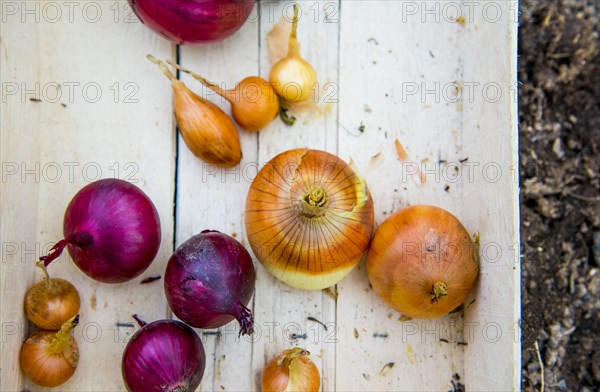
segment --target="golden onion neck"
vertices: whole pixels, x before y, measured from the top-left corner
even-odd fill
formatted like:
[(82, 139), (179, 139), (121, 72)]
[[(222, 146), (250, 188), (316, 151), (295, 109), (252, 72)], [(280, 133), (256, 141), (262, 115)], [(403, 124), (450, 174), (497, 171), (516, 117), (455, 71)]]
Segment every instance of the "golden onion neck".
[(446, 283), (442, 281), (436, 281), (432, 287), (431, 294), (431, 303), (435, 303), (439, 301), (440, 299), (448, 294), (447, 287)]
[(288, 368), (292, 362), (304, 355), (309, 355), (309, 352), (299, 347), (294, 348), (289, 350), (285, 350), (283, 354), (278, 358), (277, 362), (277, 366), (285, 368)]
[(326, 193), (322, 188), (317, 186), (313, 186), (310, 190), (301, 197), (300, 206), (301, 211), (304, 216), (311, 218), (319, 217), (325, 214), (328, 203), (328, 198)]
[(294, 16), (292, 22), (292, 27), (289, 38), (288, 54), (287, 57), (299, 56), (299, 49), (300, 51), (299, 44), (297, 38), (297, 27), (299, 16), (298, 4), (294, 4)]
[(78, 325), (79, 321), (79, 315), (76, 315), (63, 324), (61, 328), (50, 341), (48, 347), (49, 352), (57, 355), (65, 352), (71, 341), (71, 331)]
[(40, 268), (42, 271), (43, 272), (46, 285), (46, 288), (49, 289), (50, 287), (50, 280), (48, 272), (44, 262), (40, 260), (36, 263), (36, 267)]

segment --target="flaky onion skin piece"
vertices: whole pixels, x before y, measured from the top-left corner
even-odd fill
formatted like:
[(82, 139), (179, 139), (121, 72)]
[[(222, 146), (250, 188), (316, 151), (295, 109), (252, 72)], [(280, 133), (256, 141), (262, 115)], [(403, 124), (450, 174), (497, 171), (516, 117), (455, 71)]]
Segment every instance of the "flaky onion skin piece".
[(386, 219), (378, 228), (372, 240), (367, 257), (366, 266), (370, 281), (376, 293), (389, 305), (402, 314), (414, 318), (435, 318), (446, 314), (458, 307), (465, 299), (476, 279), (479, 271), (478, 244), (473, 241), (467, 231), (458, 219), (447, 211), (439, 207), (424, 205), (416, 205), (398, 211)]
[(373, 203), (366, 184), (349, 165), (336, 156), (323, 151), (304, 149), (294, 149), (279, 154), (262, 168), (252, 183), (247, 198), (245, 213), (245, 223), (248, 239), (255, 256), (270, 273), (287, 284), (300, 289), (315, 290), (333, 286), (352, 270), (366, 251), (374, 225)]

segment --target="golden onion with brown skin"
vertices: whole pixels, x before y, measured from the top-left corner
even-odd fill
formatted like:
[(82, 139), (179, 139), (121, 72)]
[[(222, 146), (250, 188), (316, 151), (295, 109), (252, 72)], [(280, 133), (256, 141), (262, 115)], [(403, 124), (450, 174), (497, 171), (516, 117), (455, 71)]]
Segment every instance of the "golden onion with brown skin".
[(251, 185), (247, 198), (245, 213), (245, 225), (249, 242), (256, 257), (271, 274), (293, 287), (310, 290), (323, 289), (334, 285), (351, 271), (366, 251), (374, 225), (373, 202), (366, 184), (349, 165), (336, 156), (323, 151), (304, 149), (293, 149), (277, 155), (261, 169)]
[(465, 299), (476, 279), (479, 271), (478, 243), (472, 240), (469, 234), (459, 220), (447, 211), (439, 207), (424, 205), (416, 205), (398, 211), (386, 219), (378, 228), (372, 240), (367, 257), (366, 266), (369, 278), (375, 292), (389, 305), (404, 315), (415, 318), (433, 318), (447, 314), (459, 306)]
[(29, 337), (24, 343), (21, 349), (20, 356), (20, 364), (23, 371), (30, 380), (39, 385), (45, 387), (55, 387), (64, 383), (71, 378), (77, 368), (79, 357), (78, 345), (72, 335), (72, 331), (79, 321), (79, 316), (77, 315), (70, 319), (63, 325), (59, 331), (40, 330)]
[(279, 112), (279, 100), (275, 91), (269, 82), (258, 76), (250, 76), (243, 79), (232, 89), (225, 90), (196, 73), (189, 70), (177, 64), (170, 60), (166, 62), (181, 71), (189, 74), (205, 86), (211, 89), (230, 103), (233, 118), (242, 128), (248, 131), (259, 131), (265, 127), (274, 120)]
[(232, 167), (238, 164), (242, 158), (242, 154), (238, 131), (231, 119), (216, 105), (197, 95), (187, 88), (185, 84), (176, 78), (162, 61), (158, 60), (149, 54), (147, 58), (158, 66), (164, 74), (171, 82), (174, 95), (174, 111), (182, 138), (192, 153), (199, 158), (209, 163), (224, 167)]
[(50, 278), (43, 263), (38, 261), (38, 265), (43, 271), (46, 278), (34, 284), (27, 292), (25, 296), (24, 305), (25, 312), (28, 319), (40, 328), (48, 330), (59, 330), (63, 324), (78, 313), (80, 308), (80, 298), (78, 292), (70, 282), (59, 278)]
[(261, 388), (262, 392), (315, 392), (319, 391), (320, 383), (320, 375), (317, 367), (309, 358), (309, 352), (297, 347), (292, 349), (286, 350), (281, 354), (269, 362), (263, 371), (261, 379)]

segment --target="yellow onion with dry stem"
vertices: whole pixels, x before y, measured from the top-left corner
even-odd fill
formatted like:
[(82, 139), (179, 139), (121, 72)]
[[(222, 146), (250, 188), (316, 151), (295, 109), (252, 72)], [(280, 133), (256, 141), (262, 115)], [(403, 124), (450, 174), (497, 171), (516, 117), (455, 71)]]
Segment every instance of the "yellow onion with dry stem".
[(197, 95), (187, 88), (184, 83), (176, 79), (164, 63), (150, 55), (146, 57), (158, 66), (171, 82), (174, 95), (174, 110), (182, 137), (185, 143), (195, 156), (209, 163), (225, 167), (231, 167), (237, 165), (242, 160), (242, 152), (238, 132), (232, 121), (219, 107)]
[(439, 207), (424, 205), (418, 205), (402, 209), (389, 217), (379, 226), (373, 238), (368, 252), (366, 264), (369, 279), (375, 291), (385, 302), (404, 315), (415, 318), (432, 318), (444, 315), (458, 307), (465, 299), (476, 279), (479, 271), (478, 243), (472, 240), (469, 234), (459, 220), (449, 212)]
[(59, 278), (50, 278), (45, 267), (43, 262), (38, 262), (37, 266), (41, 268), (46, 278), (34, 284), (26, 293), (24, 303), (24, 307), (27, 318), (37, 326), (43, 329), (50, 330), (59, 330), (63, 324), (78, 313), (80, 308), (80, 299), (77, 289), (69, 282)]
[(294, 15), (292, 23), (292, 29), (289, 37), (288, 50), (287, 56), (275, 63), (271, 69), (269, 79), (278, 95), (286, 101), (295, 103), (305, 101), (314, 95), (315, 89), (317, 89), (317, 75), (315, 70), (310, 63), (309, 63), (300, 56), (300, 44), (297, 39), (298, 9), (298, 5), (294, 3)]
[(323, 151), (304, 149), (293, 149), (277, 155), (262, 168), (251, 185), (247, 198), (245, 213), (245, 225), (249, 242), (256, 257), (271, 274), (291, 286), (310, 290), (323, 289), (334, 285), (352, 270), (366, 251), (374, 225), (373, 202), (366, 184), (349, 165), (336, 156)]
[(232, 115), (235, 121), (244, 129), (250, 131), (259, 131), (265, 127), (274, 120), (279, 112), (279, 100), (275, 91), (269, 82), (258, 76), (250, 76), (243, 79), (232, 89), (225, 90), (196, 73), (189, 70), (167, 59), (167, 63), (181, 71), (189, 74), (205, 86), (211, 89), (224, 98), (231, 104)]
[(27, 377), (35, 383), (44, 387), (54, 387), (62, 384), (72, 377), (78, 365), (79, 354), (77, 344), (71, 333), (73, 329), (79, 323), (79, 316), (77, 315), (65, 323), (59, 331), (54, 331), (40, 330), (29, 337), (22, 346), (20, 354), (20, 365)]
[(315, 392), (319, 391), (320, 383), (320, 375), (318, 369), (308, 357), (309, 352), (297, 347), (292, 349), (286, 350), (281, 354), (269, 362), (269, 364), (264, 368), (261, 379), (261, 388), (262, 392)]

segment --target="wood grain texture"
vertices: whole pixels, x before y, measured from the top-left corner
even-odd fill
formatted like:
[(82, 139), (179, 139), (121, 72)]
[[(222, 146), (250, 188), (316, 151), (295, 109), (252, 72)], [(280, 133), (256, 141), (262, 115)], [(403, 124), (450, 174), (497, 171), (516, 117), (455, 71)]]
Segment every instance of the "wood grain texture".
[[(2, 90), (0, 140), (2, 171), (0, 199), (2, 259), (0, 267), (2, 329), (0, 391), (43, 390), (24, 379), (17, 362), (20, 344), (34, 330), (23, 317), (22, 300), (27, 288), (42, 277), (32, 263), (62, 236), (62, 216), (70, 198), (98, 175), (136, 181), (155, 203), (161, 218), (163, 237), (158, 258), (141, 278), (122, 285), (97, 284), (84, 275), (63, 255), (49, 272), (69, 280), (79, 289), (82, 299), (82, 325), (75, 331), (81, 354), (80, 366), (73, 378), (59, 389), (69, 391), (124, 391), (120, 370), (121, 352), (134, 327), (116, 327), (116, 322), (131, 322), (132, 312), (149, 321), (170, 316), (161, 281), (139, 286), (142, 277), (162, 274), (173, 248), (204, 229), (215, 229), (236, 237), (249, 251), (243, 215), (248, 189), (258, 170), (274, 156), (288, 149), (309, 147), (339, 155), (366, 179), (374, 202), (376, 225), (404, 205), (435, 204), (456, 214), (470, 233), (480, 232), (481, 275), (463, 310), (435, 320), (406, 320), (382, 302), (370, 287), (363, 262), (337, 285), (337, 300), (320, 291), (301, 291), (281, 283), (256, 262), (256, 292), (251, 304), (256, 320), (256, 335), (237, 339), (238, 325), (234, 322), (211, 332), (199, 330), (207, 355), (207, 367), (200, 391), (259, 391), (262, 368), (282, 350), (297, 346), (307, 349), (320, 371), (322, 391), (451, 390), (457, 373), (467, 390), (516, 390), (520, 387), (518, 218), (516, 76), (516, 2), (448, 6), (445, 2), (339, 1), (302, 1), (298, 33), (302, 54), (317, 70), (325, 111), (301, 117), (291, 128), (276, 120), (258, 134), (239, 130), (244, 158), (234, 169), (219, 169), (197, 159), (175, 135), (170, 84), (144, 56), (149, 52), (162, 59), (177, 60), (177, 48), (138, 23), (125, 1), (98, 2), (102, 16), (86, 20), (76, 13), (72, 24), (63, 6), (62, 19), (52, 23), (40, 4), (38, 20), (17, 1), (16, 15), (3, 4), (0, 44)], [(227, 89), (249, 74), (268, 78), (270, 67), (266, 35), (282, 16), (292, 17), (292, 1), (261, 2), (241, 31), (219, 44), (179, 48), (179, 63)], [(181, 77), (191, 89), (231, 113), (229, 104), (185, 74)], [(398, 160), (394, 140), (399, 139), (410, 159)], [(464, 24), (454, 21), (463, 12)]]
[[(7, 335), (2, 345), (2, 390), (40, 390), (37, 386), (23, 379), (18, 364), (19, 348), (23, 339), (31, 332), (31, 325), (23, 324), (22, 305), (25, 290), (43, 276), (34, 266), (35, 259), (62, 237), (63, 214), (69, 201), (80, 188), (97, 178), (116, 177), (135, 183), (152, 199), (159, 213), (162, 229), (161, 249), (153, 264), (138, 278), (124, 284), (112, 285), (97, 283), (81, 273), (65, 254), (48, 268), (51, 276), (59, 276), (72, 282), (79, 291), (82, 300), (80, 325), (73, 332), (80, 349), (80, 365), (73, 377), (60, 390), (106, 391), (124, 389), (120, 368), (122, 350), (136, 327), (118, 327), (116, 323), (133, 323), (131, 316), (135, 312), (148, 321), (167, 317), (167, 308), (161, 282), (144, 285), (139, 283), (144, 277), (162, 274), (172, 249), (174, 177), (174, 131), (172, 117), (171, 95), (157, 81), (160, 76), (144, 56), (149, 51), (164, 57), (172, 54), (173, 47), (138, 23), (125, 23), (128, 13), (124, 10), (118, 15), (111, 10), (112, 2), (97, 2), (100, 17), (94, 18), (91, 7), (88, 20), (74, 14), (70, 24), (66, 12), (60, 21), (53, 23), (38, 4), (38, 23), (32, 13), (22, 23), (23, 9), (15, 16), (4, 15), (8, 22), (2, 26), (2, 81), (18, 83), (18, 94), (6, 96), (2, 104), (2, 164), (17, 164), (19, 171), (2, 182), (2, 243), (19, 244), (17, 254), (2, 259), (2, 325), (18, 324), (20, 328), (16, 334)], [(35, 10), (33, 2), (27, 2), (28, 9)], [(24, 89), (32, 91), (24, 96)]]

